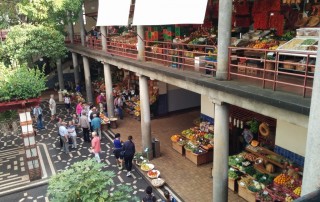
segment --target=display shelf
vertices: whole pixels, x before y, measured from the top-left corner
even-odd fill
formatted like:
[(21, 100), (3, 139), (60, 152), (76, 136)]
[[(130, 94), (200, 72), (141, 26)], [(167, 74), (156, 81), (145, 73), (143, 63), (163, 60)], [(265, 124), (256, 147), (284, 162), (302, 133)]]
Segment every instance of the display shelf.
[(256, 150), (257, 151), (252, 150), (250, 147), (246, 147), (245, 150), (251, 153), (252, 153), (257, 156), (262, 158), (267, 161), (283, 169), (285, 166), (282, 164), (278, 162), (273, 160), (273, 159), (268, 158), (264, 155), (274, 155), (280, 158), (284, 158), (282, 157), (276, 153), (273, 152), (267, 149), (261, 147), (257, 147)]
[(238, 184), (236, 179), (234, 179), (228, 178), (228, 188), (233, 191), (236, 192), (238, 191)]

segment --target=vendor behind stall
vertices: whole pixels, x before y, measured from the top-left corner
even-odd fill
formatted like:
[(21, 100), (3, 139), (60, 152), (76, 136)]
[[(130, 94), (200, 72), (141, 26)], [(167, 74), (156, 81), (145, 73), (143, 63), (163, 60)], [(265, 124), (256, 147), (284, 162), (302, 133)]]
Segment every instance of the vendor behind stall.
[(250, 130), (250, 126), (246, 125), (244, 125), (244, 129), (242, 133), (243, 138), (242, 142), (244, 147), (246, 147), (249, 143), (250, 145), (250, 143), (253, 139), (253, 135), (251, 131)]

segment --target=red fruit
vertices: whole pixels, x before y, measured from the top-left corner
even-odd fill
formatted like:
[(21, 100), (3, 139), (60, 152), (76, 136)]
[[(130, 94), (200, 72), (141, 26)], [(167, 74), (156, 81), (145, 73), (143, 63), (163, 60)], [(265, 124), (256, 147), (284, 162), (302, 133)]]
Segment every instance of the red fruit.
[(293, 169), (297, 172), (299, 172), (299, 168), (297, 168)]

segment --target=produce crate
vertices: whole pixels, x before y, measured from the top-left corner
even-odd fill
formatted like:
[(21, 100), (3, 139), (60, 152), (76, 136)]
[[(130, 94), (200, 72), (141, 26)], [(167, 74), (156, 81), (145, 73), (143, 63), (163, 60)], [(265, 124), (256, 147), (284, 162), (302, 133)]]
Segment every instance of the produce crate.
[(246, 74), (246, 68), (241, 66), (246, 66), (246, 62), (238, 62), (238, 66), (239, 64), (238, 69), (238, 73), (245, 74)]
[(236, 179), (234, 179), (228, 178), (228, 188), (235, 192), (239, 191), (238, 190), (238, 184)]
[[(257, 75), (257, 70), (255, 70), (257, 69), (247, 68), (246, 72), (247, 70), (247, 74), (252, 75)], [(247, 67), (251, 67), (256, 68), (258, 67), (258, 65), (254, 63), (247, 63)]]
[(239, 185), (238, 188), (238, 195), (243, 198), (249, 202), (256, 202), (256, 193), (253, 193), (251, 192), (246, 188)]
[(183, 155), (185, 155), (185, 150), (184, 146), (179, 145), (177, 142), (172, 142), (172, 148), (175, 150), (179, 153)]
[(188, 150), (186, 150), (185, 155), (187, 159), (188, 159), (197, 165), (206, 164), (204, 163), (212, 162), (213, 160), (213, 152), (212, 150), (204, 153), (202, 154), (195, 154), (192, 152)]

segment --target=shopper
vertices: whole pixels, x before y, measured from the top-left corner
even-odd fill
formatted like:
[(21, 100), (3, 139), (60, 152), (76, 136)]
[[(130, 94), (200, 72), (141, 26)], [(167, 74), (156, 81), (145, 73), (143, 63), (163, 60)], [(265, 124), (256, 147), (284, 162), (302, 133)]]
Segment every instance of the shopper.
[(64, 151), (67, 155), (69, 152), (69, 147), (68, 140), (69, 136), (67, 128), (66, 129), (67, 124), (66, 122), (62, 122), (59, 128), (59, 133), (63, 143), (63, 153)]
[(90, 142), (89, 131), (90, 126), (86, 112), (82, 112), (82, 116), (80, 118), (80, 125), (83, 131), (83, 137), (85, 142)]
[(72, 148), (77, 148), (77, 144), (76, 139), (77, 135), (76, 131), (76, 127), (73, 122), (74, 121), (69, 121), (69, 124), (67, 129), (70, 137), (71, 137), (72, 141)]
[(96, 161), (99, 163), (101, 162), (99, 154), (101, 151), (100, 138), (98, 137), (96, 132), (92, 132), (92, 136), (91, 147), (92, 153), (94, 153)]
[(50, 96), (49, 102), (49, 106), (51, 113), (51, 120), (53, 121), (55, 119), (56, 109), (56, 103), (54, 99), (54, 95), (52, 93)]
[(33, 113), (37, 122), (37, 129), (39, 130), (44, 129), (43, 122), (43, 121), (42, 118), (43, 120), (42, 114), (43, 116), (42, 112), (42, 108), (38, 105), (33, 109)]
[(156, 197), (152, 194), (152, 187), (150, 186), (148, 186), (145, 191), (146, 193), (147, 194), (143, 197), (142, 202), (155, 202), (157, 201)]
[(76, 133), (79, 134), (80, 130), (79, 129), (80, 125), (79, 120), (76, 114), (72, 114), (72, 120), (74, 125), (76, 129)]
[(81, 101), (77, 104), (76, 109), (76, 114), (77, 114), (79, 119), (80, 119), (83, 108), (83, 104)]
[(98, 136), (99, 134), (100, 141), (101, 139), (101, 119), (96, 115), (98, 114), (93, 114), (93, 119), (91, 121), (91, 126), (93, 131), (97, 132)]
[(135, 145), (132, 140), (132, 136), (128, 136), (128, 140), (125, 142), (124, 143), (122, 149), (122, 154), (124, 151), (123, 157), (124, 155), (125, 166), (127, 170), (127, 177), (131, 176), (132, 165), (132, 161), (135, 153)]
[(65, 94), (64, 99), (65, 106), (67, 110), (68, 114), (69, 112), (70, 114), (71, 102), (70, 98), (68, 94)]
[(123, 166), (123, 156), (120, 155), (120, 153), (122, 150), (122, 141), (120, 139), (120, 133), (116, 133), (118, 134), (115, 134), (115, 137), (113, 143), (114, 144), (114, 148), (113, 152), (115, 156), (117, 165), (121, 170)]

